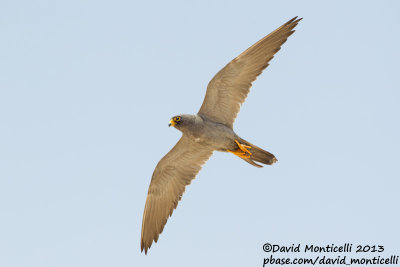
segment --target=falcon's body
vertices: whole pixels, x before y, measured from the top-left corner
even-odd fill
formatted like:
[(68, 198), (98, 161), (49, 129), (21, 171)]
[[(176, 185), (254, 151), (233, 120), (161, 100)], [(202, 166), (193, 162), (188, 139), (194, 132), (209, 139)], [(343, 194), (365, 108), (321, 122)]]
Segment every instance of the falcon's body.
[(171, 119), (170, 124), (183, 133), (181, 138), (178, 142), (159, 162), (155, 168), (149, 188), (143, 216), (141, 240), (141, 250), (147, 252), (153, 241), (157, 242), (159, 235), (163, 230), (168, 218), (176, 207), (184, 192), (187, 185), (191, 182), (214, 151), (230, 152), (256, 167), (263, 167), (257, 163), (271, 165), (277, 161), (274, 155), (252, 144), (238, 136), (233, 129), (233, 124), (242, 104), (246, 98), (253, 81), (268, 66), (270, 61), (281, 46), (293, 32), (295, 27), (301, 19), (292, 19), (256, 43), (230, 62), (214, 76), (208, 85), (205, 98), (200, 109), (196, 115), (177, 115)]
[(179, 123), (175, 126), (177, 129), (182, 131), (182, 133), (190, 138), (195, 142), (208, 147), (213, 150), (226, 152), (228, 150), (234, 150), (237, 146), (234, 140), (238, 138), (233, 129), (223, 124), (213, 121), (206, 117), (199, 115), (189, 115), (186, 114), (182, 115), (178, 115), (182, 118), (182, 122), (187, 122), (185, 125), (179, 126)]
[[(232, 128), (222, 123), (213, 120), (204, 115), (192, 115), (184, 114), (173, 117), (176, 118), (180, 117), (180, 121), (176, 122), (172, 118), (170, 125), (174, 124), (174, 127), (181, 131), (182, 131), (184, 137), (193, 141), (198, 145), (201, 145), (208, 148), (212, 151), (231, 152), (240, 157), (247, 162), (256, 167), (263, 167), (253, 161), (255, 161), (269, 165), (275, 163), (277, 160), (274, 155), (256, 146), (251, 144), (237, 135)], [(249, 149), (248, 150), (242, 151), (240, 147), (240, 143)], [(242, 154), (247, 151), (248, 153)]]

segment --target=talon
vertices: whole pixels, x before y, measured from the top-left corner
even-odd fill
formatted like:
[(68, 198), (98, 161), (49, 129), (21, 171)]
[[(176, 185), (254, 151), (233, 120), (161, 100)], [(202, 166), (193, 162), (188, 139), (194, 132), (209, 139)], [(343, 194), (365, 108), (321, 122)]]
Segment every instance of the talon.
[(238, 149), (236, 151), (226, 150), (229, 152), (233, 153), (233, 154), (242, 158), (250, 158), (252, 154), (248, 149), (251, 149), (251, 146), (246, 145), (239, 143), (236, 139), (235, 141), (238, 146)]
[(243, 151), (245, 154), (246, 152), (250, 155), (252, 155), (252, 153), (247, 149), (249, 149), (252, 147), (247, 145), (241, 144), (236, 140), (235, 141), (239, 147), (239, 149)]

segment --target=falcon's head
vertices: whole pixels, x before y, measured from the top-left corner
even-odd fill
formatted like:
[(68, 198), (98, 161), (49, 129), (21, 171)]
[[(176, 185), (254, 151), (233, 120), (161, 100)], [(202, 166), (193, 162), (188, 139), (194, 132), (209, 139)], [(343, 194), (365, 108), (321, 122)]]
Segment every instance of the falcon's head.
[(172, 126), (181, 131), (182, 131), (188, 126), (192, 124), (193, 124), (194, 120), (193, 115), (188, 115), (184, 114), (182, 115), (177, 115), (171, 118), (171, 119), (169, 122), (168, 126)]

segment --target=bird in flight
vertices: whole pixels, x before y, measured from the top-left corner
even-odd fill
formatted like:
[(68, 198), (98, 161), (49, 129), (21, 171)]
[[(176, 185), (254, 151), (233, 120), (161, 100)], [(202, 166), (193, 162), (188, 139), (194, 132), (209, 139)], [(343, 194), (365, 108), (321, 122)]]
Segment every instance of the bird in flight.
[(233, 123), (240, 109), (241, 104), (245, 101), (253, 82), (269, 64), (270, 61), (292, 33), (300, 20), (296, 16), (257, 42), (229, 63), (215, 75), (208, 85), (205, 97), (201, 107), (197, 114), (193, 115), (183, 114), (172, 117), (169, 124), (182, 132), (182, 136), (176, 144), (159, 162), (154, 170), (148, 192), (143, 215), (141, 238), (141, 249), (146, 254), (152, 243), (157, 241), (169, 217), (175, 209), (185, 190), (185, 186), (189, 185), (204, 164), (215, 151), (230, 152), (256, 167), (262, 167), (260, 164), (271, 165), (277, 161), (274, 155), (250, 143), (237, 135), (233, 129)]

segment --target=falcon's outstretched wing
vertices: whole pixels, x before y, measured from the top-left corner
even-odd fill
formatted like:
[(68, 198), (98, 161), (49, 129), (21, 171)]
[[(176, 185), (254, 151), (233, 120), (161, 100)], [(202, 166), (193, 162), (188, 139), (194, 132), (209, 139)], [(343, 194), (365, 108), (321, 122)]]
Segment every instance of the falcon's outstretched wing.
[(202, 166), (209, 158), (214, 151), (187, 138), (184, 134), (177, 143), (160, 161), (155, 168), (149, 188), (144, 211), (143, 216), (141, 238), (141, 250), (146, 252), (151, 246), (153, 241), (157, 242), (159, 235), (163, 230), (168, 218), (176, 207), (185, 190), (185, 186), (190, 184), (200, 170)]
[(274, 54), (279, 51), (281, 46), (294, 31), (294, 29), (300, 20), (295, 17), (253, 45), (229, 63), (215, 75), (208, 85), (206, 95), (203, 103), (198, 113), (199, 115), (203, 115), (215, 121), (220, 122), (230, 127), (232, 127), (241, 105), (247, 97), (252, 83), (263, 70), (269, 65), (269, 61), (273, 58)]

